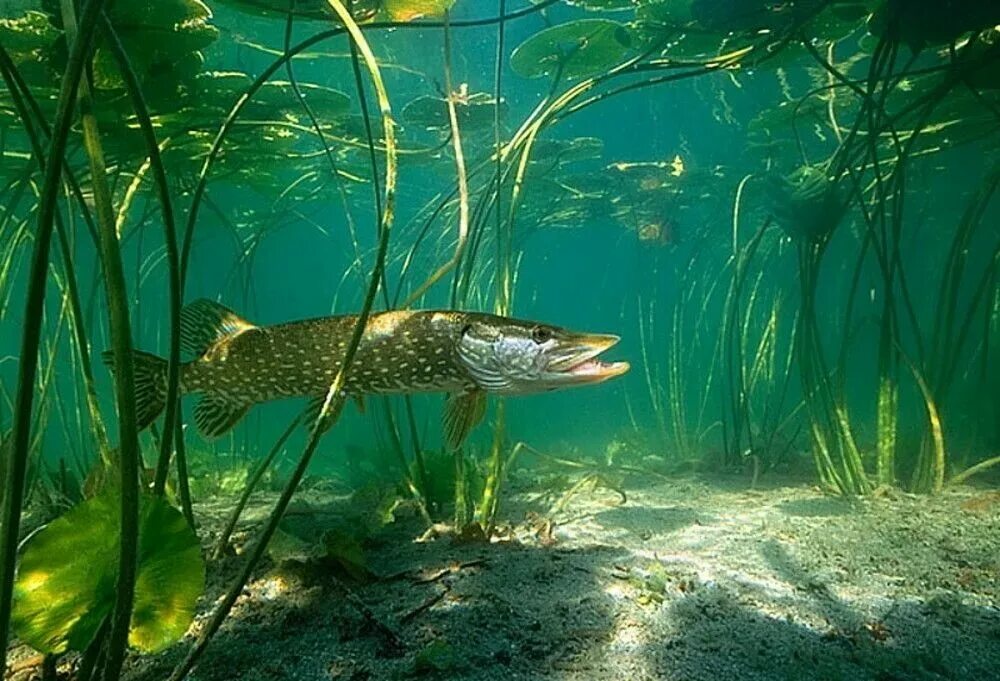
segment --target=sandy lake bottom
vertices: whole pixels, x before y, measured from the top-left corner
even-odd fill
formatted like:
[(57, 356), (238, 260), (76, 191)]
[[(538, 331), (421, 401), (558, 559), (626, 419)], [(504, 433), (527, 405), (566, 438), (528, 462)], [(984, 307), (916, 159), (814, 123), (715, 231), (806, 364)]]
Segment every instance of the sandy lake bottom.
[[(552, 524), (543, 520), (554, 498), (513, 485), (500, 515), (512, 522), (501, 542), (471, 542), (427, 532), (416, 514), (403, 510), (365, 543), (361, 580), (338, 580), (294, 545), (266, 558), (191, 677), (198, 681), (457, 679), (674, 680), (678, 681), (1000, 679), (1000, 493), (963, 487), (932, 498), (899, 494), (864, 500), (832, 498), (805, 484), (786, 484), (753, 491), (724, 479), (625, 480), (626, 501), (612, 489), (588, 489), (565, 499)], [(351, 497), (320, 485), (303, 490), (284, 521), (318, 531), (352, 516)], [(158, 656), (132, 659), (126, 676), (134, 681), (161, 681), (185, 651), (189, 640)], [(232, 555), (209, 565), (209, 587), (192, 632), (197, 632), (217, 598), (239, 570), (240, 556)], [(196, 509), (206, 545), (212, 542), (235, 500), (220, 497)], [(264, 519), (275, 495), (255, 496), (234, 538), (239, 548)]]

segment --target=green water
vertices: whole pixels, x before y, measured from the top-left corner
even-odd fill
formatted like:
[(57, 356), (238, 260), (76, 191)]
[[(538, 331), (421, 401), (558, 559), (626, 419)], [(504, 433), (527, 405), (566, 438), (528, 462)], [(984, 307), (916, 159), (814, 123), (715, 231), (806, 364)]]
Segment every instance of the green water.
[[(874, 499), (910, 493), (929, 500), (967, 483), (995, 490), (1000, 452), (1000, 13), (993, 3), (884, 0), (509, 0), (356, 0), (345, 7), (337, 0), (180, 0), (107, 3), (107, 19), (92, 20), (88, 3), (0, 0), (0, 441), (5, 461), (4, 607), (19, 537), (72, 509), (105, 538), (117, 536), (118, 520), (79, 503), (117, 509), (119, 445), (141, 474), (142, 503), (165, 486), (168, 503), (199, 521), (196, 540), (177, 524), (176, 541), (211, 548), (223, 523), (198, 517), (218, 498), (227, 512), (306, 401), (298, 397), (256, 405), (234, 429), (211, 441), (195, 432), (193, 396), (181, 400), (180, 454), (162, 447), (163, 421), (139, 434), (135, 460), (111, 374), (99, 357), (118, 343), (167, 357), (171, 348), (171, 291), (219, 302), (261, 326), (364, 310), (421, 309), (481, 311), (622, 338), (601, 359), (630, 362), (630, 372), (602, 383), (529, 395), (489, 396), (485, 415), (458, 453), (448, 451), (442, 432), (443, 393), (365, 397), (364, 406), (336, 398), (322, 438), (299, 426), (279, 445), (261, 483), (271, 507), (307, 452), (304, 490), (330, 489), (376, 516), (406, 507), (417, 534), (435, 522), (482, 541), (525, 523), (524, 498), (547, 498), (532, 513), (555, 516), (581, 488), (627, 495), (637, 481), (720, 475), (739, 490), (790, 482), (837, 497)], [(113, 609), (117, 543), (106, 546), (105, 609), (69, 648), (84, 649)], [(77, 88), (67, 39), (66, 20), (83, 27), (83, 85)], [(377, 522), (358, 536), (336, 536), (329, 554), (343, 558), (384, 531)], [(946, 669), (877, 678), (970, 678)], [(148, 636), (169, 645), (184, 632), (190, 613), (167, 632)], [(65, 152), (53, 158), (50, 133), (66, 122)], [(14, 614), (14, 634), (49, 653), (25, 632), (25, 616)], [(549, 678), (527, 662), (513, 678)], [(431, 650), (424, 672), (448, 677)], [(128, 338), (112, 319), (114, 309), (127, 312)], [(50, 544), (73, 555), (72, 532)], [(358, 20), (351, 40), (337, 9)], [(100, 256), (101, 233), (118, 246)], [(72, 109), (61, 120), (60, 87)], [(221, 573), (208, 557), (209, 584)], [(814, 678), (854, 678), (820, 670)], [(97, 155), (107, 170), (95, 183)]]

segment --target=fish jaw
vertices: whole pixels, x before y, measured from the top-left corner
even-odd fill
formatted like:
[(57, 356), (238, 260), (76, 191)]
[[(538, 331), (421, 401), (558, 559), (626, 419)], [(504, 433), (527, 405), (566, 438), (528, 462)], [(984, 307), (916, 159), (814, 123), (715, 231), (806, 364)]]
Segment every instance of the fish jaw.
[(552, 386), (552, 389), (599, 383), (624, 374), (630, 370), (630, 364), (626, 361), (604, 362), (597, 357), (621, 341), (619, 336), (610, 334), (574, 334), (567, 339), (560, 341), (560, 345), (552, 351), (553, 358), (546, 367), (544, 381)]

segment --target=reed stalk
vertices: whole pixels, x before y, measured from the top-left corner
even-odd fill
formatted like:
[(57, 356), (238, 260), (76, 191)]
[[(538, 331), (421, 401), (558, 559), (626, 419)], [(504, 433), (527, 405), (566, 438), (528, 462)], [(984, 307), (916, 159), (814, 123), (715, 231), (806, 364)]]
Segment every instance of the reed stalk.
[(323, 434), (339, 417), (346, 399), (343, 389), (347, 374), (362, 338), (382, 280), (395, 209), (395, 196), (397, 169), (395, 126), (388, 97), (376, 59), (362, 32), (341, 0), (326, 0), (344, 25), (363, 58), (377, 95), (382, 119), (386, 153), (385, 207), (380, 225), (378, 250), (363, 305), (360, 311), (340, 369), (332, 382), (320, 411), (312, 425), (307, 443), (297, 465), (256, 542), (250, 550), (241, 572), (212, 613), (204, 628), (186, 656), (171, 673), (169, 681), (181, 681), (190, 672), (229, 613), (260, 560), (308, 466)]
[[(111, 616), (104, 671), (105, 681), (117, 681), (127, 648), (138, 561), (139, 485), (139, 445), (135, 406), (135, 387), (132, 360), (132, 341), (127, 290), (103, 150), (88, 79), (86, 75), (79, 83), (77, 94), (80, 111), (84, 146), (88, 157), (97, 219), (101, 261), (107, 301), (115, 379), (115, 394), (119, 425), (120, 523), (119, 551), (114, 610)], [(78, 33), (74, 8), (68, 0), (62, 3), (63, 20), (68, 40), (90, 42), (93, 37), (84, 38), (82, 20)], [(88, 27), (91, 34), (97, 29), (96, 21)]]
[(2, 667), (6, 669), (6, 660), (13, 585), (31, 428), (32, 411), (50, 248), (62, 171), (62, 163), (73, 116), (77, 92), (104, 0), (88, 0), (83, 7), (78, 26), (79, 39), (71, 42), (66, 67), (63, 74), (47, 156), (47, 163), (38, 205), (37, 224), (28, 280), (20, 350), (14, 416), (7, 467), (0, 539), (0, 645), (3, 649)]
[[(168, 182), (160, 153), (161, 146), (156, 137), (151, 118), (138, 78), (110, 20), (104, 15), (102, 22), (102, 32), (124, 82), (147, 149), (149, 167), (152, 171), (163, 220), (165, 249), (168, 267), (168, 317), (170, 331), (167, 374), (167, 390), (163, 424), (163, 433), (154, 477), (153, 492), (158, 495), (164, 494), (174, 438), (181, 430), (176, 424), (180, 422), (179, 384), (180, 366), (180, 314), (182, 302), (182, 286), (180, 276), (180, 258), (175, 220)], [(189, 495), (181, 495), (185, 514), (193, 528), (193, 514)], [(188, 488), (186, 473), (179, 470), (180, 485), (182, 492)], [(178, 461), (179, 468), (186, 468), (186, 462)], [(179, 456), (184, 447), (179, 445)]]

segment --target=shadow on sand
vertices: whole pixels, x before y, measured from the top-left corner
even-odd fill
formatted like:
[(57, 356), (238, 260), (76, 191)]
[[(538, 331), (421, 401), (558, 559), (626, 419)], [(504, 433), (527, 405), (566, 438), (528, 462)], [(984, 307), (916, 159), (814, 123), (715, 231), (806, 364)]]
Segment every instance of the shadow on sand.
[(769, 540), (761, 550), (777, 576), (790, 585), (805, 602), (800, 622), (767, 614), (767, 602), (775, 597), (764, 593), (740, 592), (726, 584), (708, 584), (673, 602), (663, 615), (666, 636), (645, 646), (646, 668), (649, 679), (696, 681), (730, 679), (772, 681), (908, 681), (1000, 679), (1000, 613), (996, 609), (965, 604), (949, 594), (922, 600), (888, 600), (870, 605), (869, 612), (861, 612), (836, 595), (828, 585), (802, 569), (781, 544)]

